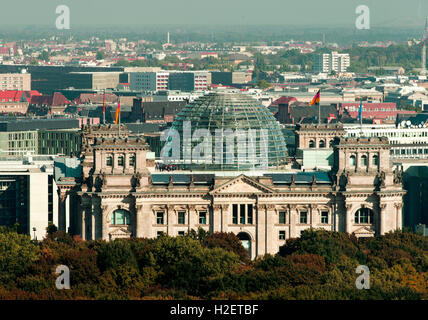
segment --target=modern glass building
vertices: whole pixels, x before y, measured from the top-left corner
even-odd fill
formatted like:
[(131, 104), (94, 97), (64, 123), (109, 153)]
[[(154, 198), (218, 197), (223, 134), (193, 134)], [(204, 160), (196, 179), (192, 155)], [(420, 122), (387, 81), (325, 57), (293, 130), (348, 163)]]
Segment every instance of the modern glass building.
[[(287, 162), (287, 151), (285, 139), (279, 124), (269, 110), (254, 99), (237, 91), (222, 89), (206, 94), (184, 107), (176, 117), (168, 136), (167, 147), (161, 159), (170, 159), (166, 162), (178, 164), (181, 169), (200, 170), (245, 170), (273, 168), (278, 169), (284, 166)], [(179, 145), (179, 153), (176, 152)]]

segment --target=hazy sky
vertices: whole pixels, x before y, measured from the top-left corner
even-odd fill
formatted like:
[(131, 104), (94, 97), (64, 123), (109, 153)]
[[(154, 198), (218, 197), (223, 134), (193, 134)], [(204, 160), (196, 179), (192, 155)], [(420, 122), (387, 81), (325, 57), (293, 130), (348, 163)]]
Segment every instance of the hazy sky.
[(223, 24), (233, 25), (260, 24), (276, 24), (301, 26), (305, 25), (310, 26), (318, 25), (327, 26), (341, 25), (351, 27), (355, 25), (356, 14), (355, 10), (358, 5), (367, 5), (370, 9), (370, 17), (372, 26), (408, 26), (413, 27), (423, 24), (424, 16), (428, 16), (428, 0), (422, 0), (155, 0), (15, 0), (7, 2), (3, 0), (0, 6), (0, 27), (6, 25), (33, 25), (38, 24), (55, 26), (56, 15), (55, 10), (58, 5), (64, 4), (70, 7), (71, 28), (88, 25), (111, 25), (184, 24), (202, 24), (206, 25)]

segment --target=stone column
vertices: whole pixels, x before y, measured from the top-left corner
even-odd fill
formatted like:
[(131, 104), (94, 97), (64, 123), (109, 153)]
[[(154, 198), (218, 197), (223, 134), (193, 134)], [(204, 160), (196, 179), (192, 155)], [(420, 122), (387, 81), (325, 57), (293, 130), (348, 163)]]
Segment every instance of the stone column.
[(315, 209), (315, 205), (310, 204), (308, 205), (309, 223), (312, 228), (315, 220), (314, 217), (314, 212), (315, 212), (317, 211), (313, 209)]
[(214, 204), (212, 207), (212, 212), (213, 216), (211, 222), (212, 220), (212, 227), (210, 228), (212, 232), (221, 232), (222, 230), (222, 210), (221, 205), (217, 204)]
[(230, 222), (229, 220), (230, 216), (229, 212), (230, 206), (231, 205), (226, 204), (222, 204), (221, 207), (221, 232), (228, 232), (228, 226)]
[(336, 220), (335, 205), (333, 204), (331, 204), (329, 210), (329, 222), (331, 225), (331, 231), (337, 231), (336, 224)]
[(58, 191), (58, 230), (67, 231), (66, 228), (66, 204), (67, 194), (66, 189), (58, 188), (57, 193)]
[(128, 171), (129, 165), (129, 153), (125, 153), (124, 158), (124, 172), (126, 173)]
[(101, 239), (103, 240), (107, 240), (109, 239), (108, 230), (108, 224), (109, 222), (107, 218), (108, 210), (108, 206), (106, 205), (102, 205), (100, 214), (101, 216)]
[(278, 249), (277, 243), (278, 241), (278, 236), (279, 235), (274, 232), (274, 228), (275, 220), (274, 222), (275, 212), (275, 206), (273, 205), (268, 204), (267, 206), (266, 204), (266, 253), (273, 254), (277, 253)]
[[(188, 232), (190, 232), (195, 225), (199, 223), (198, 219), (195, 205), (188, 205), (188, 222), (187, 220), (188, 226)], [(197, 231), (196, 228), (195, 231)]]
[(351, 213), (352, 205), (352, 204), (345, 204), (345, 228), (346, 232), (350, 234), (351, 233), (352, 219)]
[(92, 198), (91, 213), (91, 240), (96, 240), (96, 216), (98, 212), (95, 200), (95, 198)]
[(175, 216), (174, 205), (169, 205), (167, 206), (166, 219), (167, 231), (167, 235), (172, 236), (173, 236), (172, 232), (173, 228), (173, 224), (175, 224), (176, 223), (174, 217), (175, 219)]
[(394, 206), (396, 209), (396, 222), (395, 229), (402, 229), (402, 203), (395, 203)]
[(136, 210), (135, 221), (136, 225), (135, 227), (136, 233), (136, 237), (138, 238), (142, 238), (143, 236), (143, 205), (136, 205)]
[(117, 163), (118, 159), (116, 158), (118, 158), (116, 153), (113, 153), (112, 156), (113, 160), (112, 167), (112, 172), (114, 172), (117, 167)]
[(386, 224), (386, 214), (385, 210), (386, 208), (386, 204), (381, 204), (379, 205), (380, 211), (380, 235), (384, 235), (385, 234)]
[(256, 257), (265, 255), (266, 253), (266, 205), (262, 204), (258, 204), (255, 206), (256, 212), (256, 221), (257, 225), (256, 234)]
[(156, 218), (152, 209), (150, 205), (146, 204), (143, 204), (140, 219), (139, 228), (141, 232), (141, 237), (150, 238), (154, 237), (153, 236), (152, 231), (153, 224)]
[(289, 205), (289, 220), (288, 218), (289, 224), (289, 237), (291, 238), (295, 238), (296, 236), (296, 205)]
[(86, 240), (86, 205), (81, 203), (80, 210), (81, 216), (80, 214), (81, 220), (81, 236), (82, 240)]

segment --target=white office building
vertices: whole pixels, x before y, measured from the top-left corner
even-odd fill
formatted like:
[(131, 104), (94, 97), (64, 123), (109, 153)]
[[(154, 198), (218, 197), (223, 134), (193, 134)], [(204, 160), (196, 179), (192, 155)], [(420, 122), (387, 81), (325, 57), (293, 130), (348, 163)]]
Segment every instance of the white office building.
[(342, 73), (347, 72), (347, 69), (350, 65), (350, 54), (341, 54), (334, 51), (329, 54), (328, 53), (315, 55), (313, 69), (315, 73), (329, 73), (333, 71), (337, 73)]
[(354, 138), (361, 137), (387, 137), (390, 145), (391, 145), (390, 155), (391, 159), (428, 159), (428, 127), (421, 125), (411, 125), (409, 120), (409, 123), (405, 122), (396, 127), (394, 124), (380, 124), (382, 125), (364, 124), (362, 126), (355, 124), (344, 124), (344, 128), (346, 132), (346, 136)]
[(46, 234), (46, 229), (50, 221), (57, 225), (58, 207), (57, 186), (54, 177), (54, 164), (55, 156), (45, 155), (31, 155), (26, 156), (18, 156), (0, 157), (0, 225), (11, 227), (18, 223), (20, 231), (31, 235), (31, 238), (41, 240)]

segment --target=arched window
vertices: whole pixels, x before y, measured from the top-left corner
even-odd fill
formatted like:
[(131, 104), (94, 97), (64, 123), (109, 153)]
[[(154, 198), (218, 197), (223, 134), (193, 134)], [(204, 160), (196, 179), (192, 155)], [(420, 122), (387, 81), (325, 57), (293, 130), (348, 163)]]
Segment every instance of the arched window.
[(361, 208), (357, 210), (355, 214), (355, 218), (354, 222), (357, 224), (373, 224), (374, 220), (374, 215), (372, 210), (368, 208)]
[(309, 148), (315, 148), (315, 141), (314, 140), (310, 140), (309, 143)]
[(325, 140), (320, 140), (319, 144), (319, 148), (325, 148), (326, 147)]
[(379, 157), (376, 155), (374, 155), (372, 159), (373, 160), (372, 162), (374, 166), (378, 166), (379, 164)]
[(332, 148), (334, 143), (334, 140), (330, 140), (329, 143), (329, 147)]
[(367, 166), (367, 156), (365, 155), (364, 154), (361, 158), (361, 165), (363, 166)]
[(244, 232), (239, 232), (237, 236), (241, 242), (243, 246), (247, 251), (250, 259), (251, 259), (251, 238), (248, 233)]
[(112, 224), (115, 225), (129, 225), (130, 223), (130, 216), (129, 211), (122, 209), (118, 209), (114, 211), (112, 217)]
[(351, 166), (355, 166), (356, 164), (356, 159), (355, 155), (351, 155), (349, 161), (350, 159), (350, 164)]
[(123, 156), (119, 156), (118, 159), (118, 166), (124, 166), (124, 157)]

